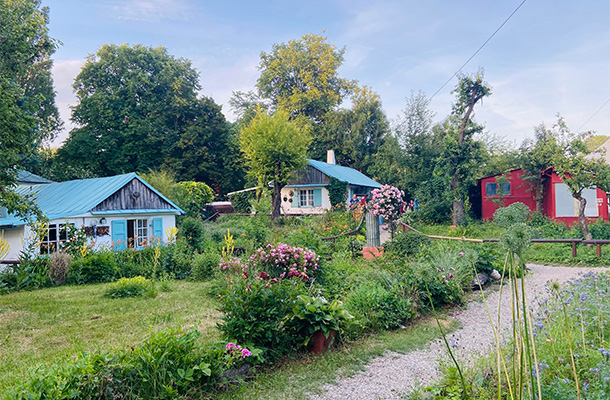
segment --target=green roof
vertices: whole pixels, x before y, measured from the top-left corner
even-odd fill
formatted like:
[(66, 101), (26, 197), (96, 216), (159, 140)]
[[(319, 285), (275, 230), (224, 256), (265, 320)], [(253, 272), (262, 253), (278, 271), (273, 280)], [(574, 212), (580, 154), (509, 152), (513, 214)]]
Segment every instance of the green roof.
[(378, 188), (382, 185), (358, 171), (352, 168), (347, 167), (334, 164), (329, 164), (324, 162), (308, 159), (309, 164), (326, 175), (346, 182), (351, 185)]
[[(53, 183), (29, 185), (17, 187), (15, 191), (22, 195), (32, 194), (35, 202), (49, 220), (64, 218), (90, 212), (95, 207), (134, 179), (137, 179), (170, 204), (174, 208), (163, 210), (167, 212), (177, 212), (184, 213), (181, 209), (143, 180), (135, 173), (126, 174), (108, 177), (77, 180)], [(24, 221), (10, 215), (6, 218), (0, 218), (0, 226), (13, 225), (23, 225)]]

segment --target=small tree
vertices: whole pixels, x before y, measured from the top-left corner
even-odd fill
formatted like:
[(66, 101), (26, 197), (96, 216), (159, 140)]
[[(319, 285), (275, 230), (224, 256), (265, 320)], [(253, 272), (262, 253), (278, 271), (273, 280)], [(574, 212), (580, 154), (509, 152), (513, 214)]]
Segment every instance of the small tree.
[(585, 141), (586, 137), (590, 136), (590, 133), (576, 135), (570, 132), (563, 118), (559, 117), (558, 123), (554, 126), (558, 129), (562, 141), (561, 146), (562, 150), (555, 158), (555, 167), (557, 172), (563, 180), (573, 196), (579, 203), (578, 214), (578, 218), (581, 225), (584, 237), (588, 240), (592, 240), (592, 236), (589, 231), (585, 214), (585, 210), (587, 202), (586, 198), (582, 196), (584, 189), (592, 189), (599, 188), (605, 191), (610, 191), (610, 167), (605, 161), (604, 157), (587, 156), (589, 153)]
[(457, 225), (463, 223), (465, 219), (464, 201), (466, 192), (464, 182), (470, 172), (470, 168), (464, 168), (477, 159), (477, 153), (481, 146), (477, 145), (472, 136), (482, 128), (472, 121), (475, 104), (492, 93), (488, 84), (483, 81), (483, 73), (481, 69), (475, 76), (460, 75), (458, 84), (452, 93), (456, 94), (456, 100), (453, 106), (453, 111), (449, 121), (448, 131), (445, 138), (446, 154), (441, 157), (448, 162), (448, 169), (451, 176), (450, 189), (453, 195), (453, 224)]
[(533, 141), (528, 140), (524, 142), (520, 150), (520, 165), (524, 171), (522, 179), (528, 182), (533, 192), (536, 203), (536, 212), (543, 213), (543, 202), (545, 181), (549, 178), (544, 172), (553, 165), (555, 158), (560, 154), (561, 150), (556, 133), (552, 130), (548, 129), (544, 124), (541, 124), (533, 129), (535, 137)]
[(273, 186), (272, 199), (272, 220), (280, 216), (281, 198), (281, 189), (286, 186), (291, 176), (292, 172), (305, 166), (307, 150), (311, 140), (307, 126), (298, 119), (291, 120), (288, 113), (283, 110), (277, 110), (272, 115), (259, 108), (257, 114), (248, 126), (242, 129), (239, 140), (240, 148), (244, 155), (246, 164), (249, 169), (249, 174), (258, 179), (259, 185), (264, 187), (270, 180)]

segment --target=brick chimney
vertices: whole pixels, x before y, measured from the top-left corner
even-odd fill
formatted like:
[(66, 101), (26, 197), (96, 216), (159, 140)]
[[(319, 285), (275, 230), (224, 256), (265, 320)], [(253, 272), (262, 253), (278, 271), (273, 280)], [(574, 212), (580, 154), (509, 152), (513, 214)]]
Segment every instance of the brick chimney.
[(336, 162), (334, 150), (327, 150), (327, 164), (336, 164)]

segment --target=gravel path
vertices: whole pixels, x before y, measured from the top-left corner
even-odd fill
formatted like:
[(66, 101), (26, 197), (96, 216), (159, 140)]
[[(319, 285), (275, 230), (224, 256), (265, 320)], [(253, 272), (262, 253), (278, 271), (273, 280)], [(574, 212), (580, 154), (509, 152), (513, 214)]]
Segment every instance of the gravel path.
[[(310, 396), (312, 400), (323, 400), (346, 399), (355, 400), (400, 399), (401, 394), (409, 393), (418, 385), (427, 385), (439, 378), (439, 360), (449, 360), (445, 345), (440, 339), (430, 343), (428, 348), (403, 354), (390, 351), (369, 363), (365, 370), (351, 377), (338, 379), (336, 383), (323, 386), (326, 392), (321, 395)], [(493, 334), (483, 301), (471, 301), (466, 309), (455, 315), (463, 327), (446, 337), (454, 348), (454, 355), (461, 361), (475, 360), (476, 356), (488, 353), (494, 346)], [(527, 276), (525, 284), (529, 303), (539, 294), (543, 292), (547, 282), (553, 280), (563, 282), (593, 268), (562, 267), (535, 265), (528, 265), (532, 273)], [(502, 295), (501, 322), (502, 329), (509, 330), (511, 317), (509, 287), (505, 286)], [(496, 321), (500, 291), (488, 294), (487, 301), (492, 317)]]

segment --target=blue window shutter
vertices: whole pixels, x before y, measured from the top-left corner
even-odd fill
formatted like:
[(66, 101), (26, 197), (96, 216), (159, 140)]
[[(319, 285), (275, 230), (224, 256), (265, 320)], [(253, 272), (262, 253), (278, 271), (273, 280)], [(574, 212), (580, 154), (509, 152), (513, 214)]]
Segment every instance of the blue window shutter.
[(299, 206), (299, 192), (298, 190), (294, 190), (294, 194), (292, 197), (291, 207), (296, 208), (300, 207)]
[(322, 205), (322, 189), (313, 189), (313, 197), (314, 207), (321, 207)]
[(152, 224), (153, 226), (153, 235), (155, 240), (162, 240), (163, 238), (163, 222), (162, 218), (153, 218)]
[(111, 235), (115, 250), (123, 250), (127, 248), (127, 220), (120, 220), (118, 221), (111, 221), (111, 231), (112, 229)]

